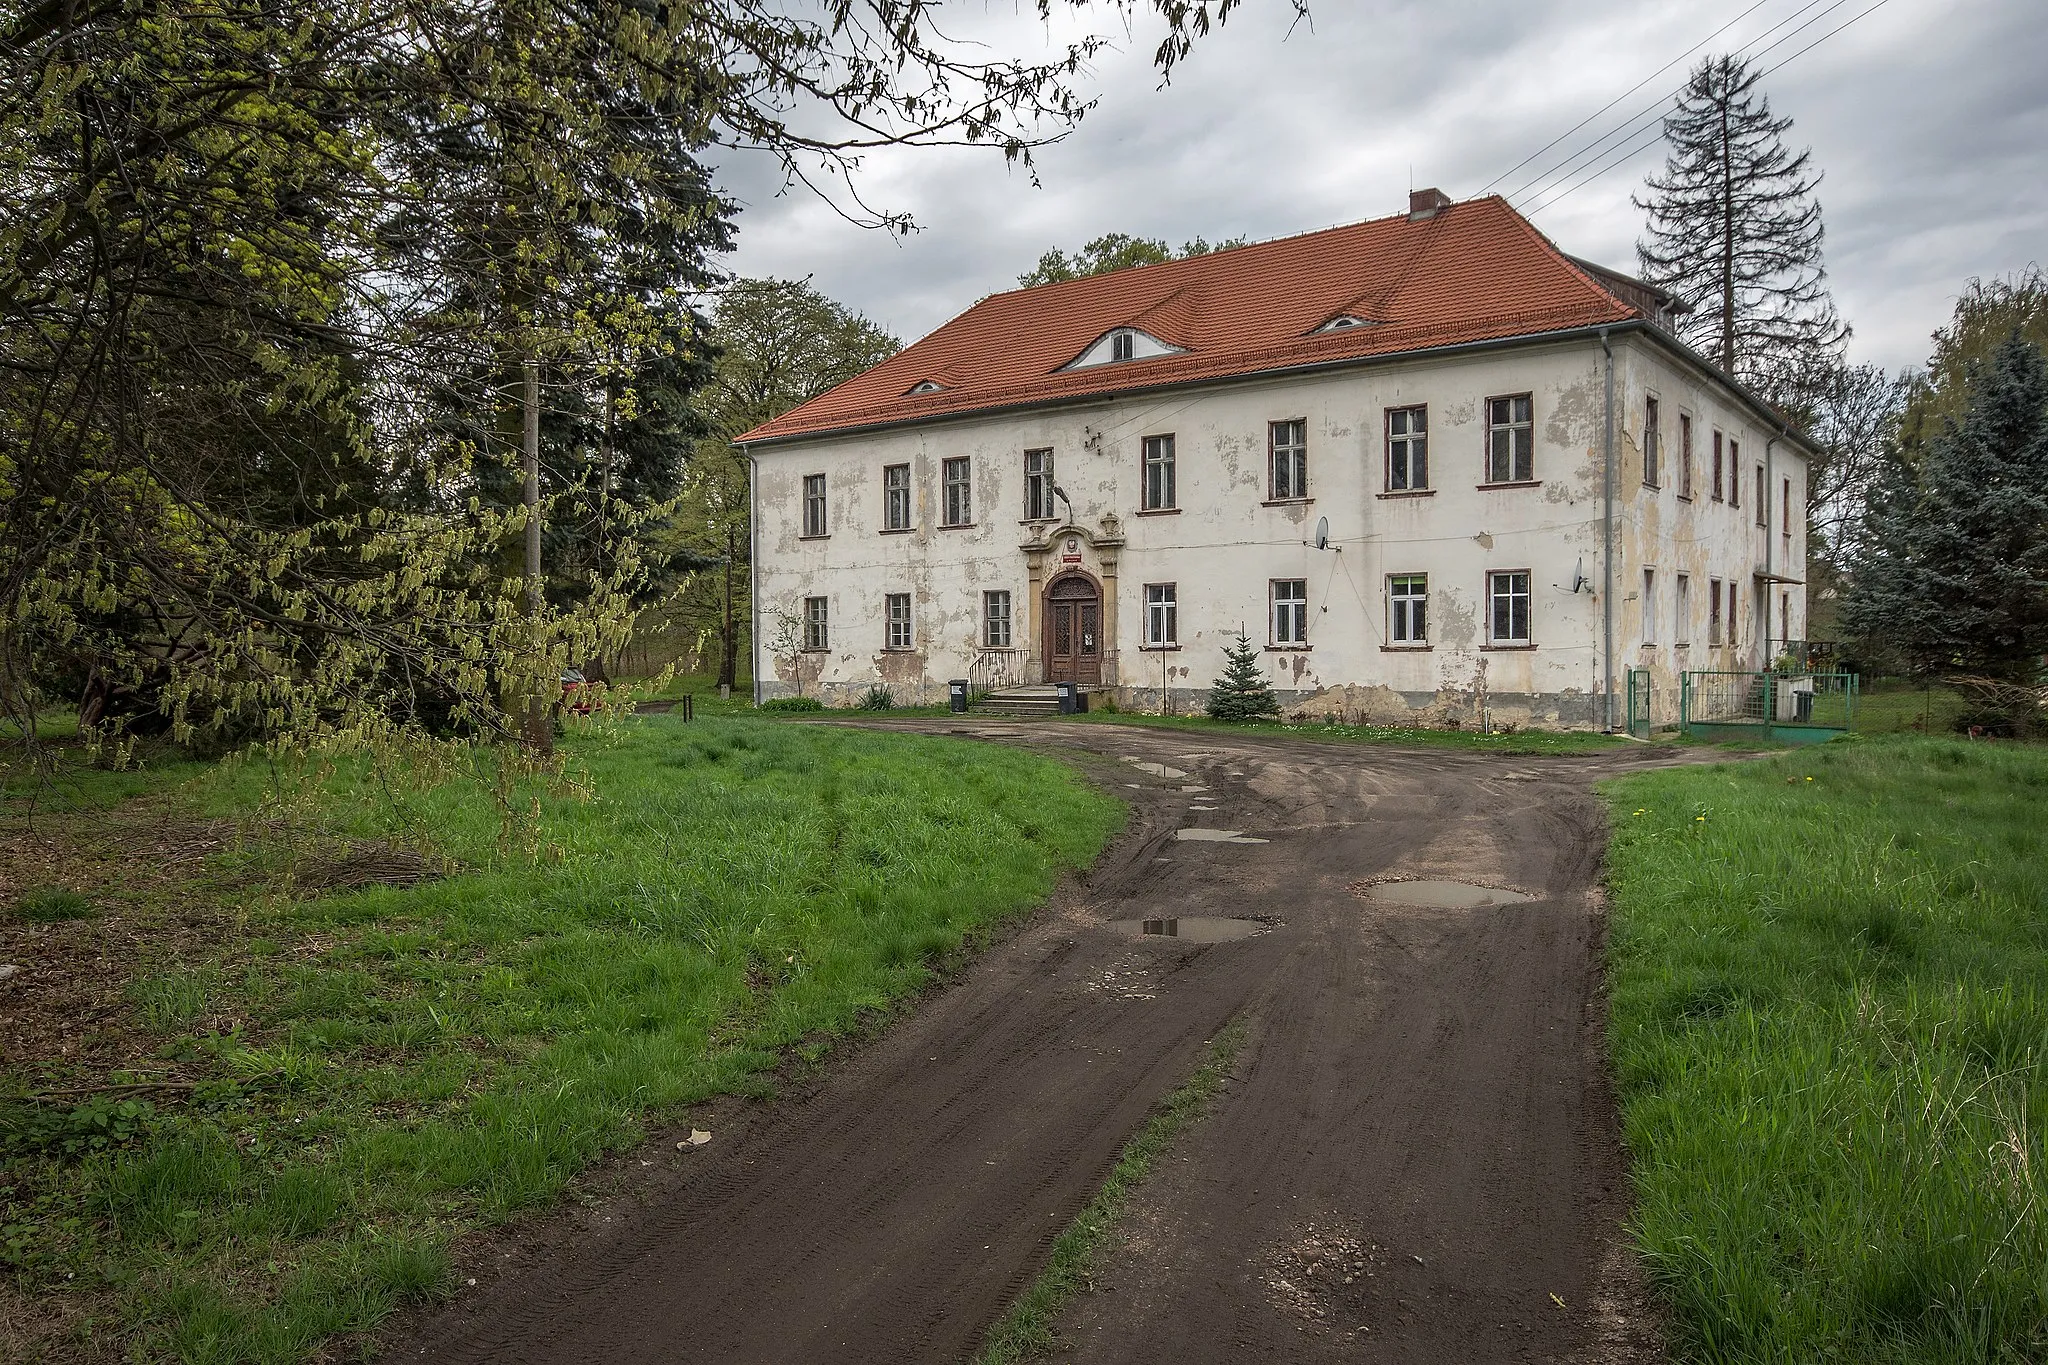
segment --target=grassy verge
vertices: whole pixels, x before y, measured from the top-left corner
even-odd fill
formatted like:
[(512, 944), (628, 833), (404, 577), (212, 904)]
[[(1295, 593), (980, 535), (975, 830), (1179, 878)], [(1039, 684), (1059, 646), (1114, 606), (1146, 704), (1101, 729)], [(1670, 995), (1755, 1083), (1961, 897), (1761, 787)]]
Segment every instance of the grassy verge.
[(1054, 1242), (1048, 1265), (992, 1329), (973, 1365), (1016, 1365), (1048, 1355), (1058, 1343), (1052, 1326), (1070, 1298), (1086, 1285), (1093, 1261), (1131, 1196), (1179, 1133), (1200, 1116), (1221, 1085), (1243, 1041), (1246, 1028), (1242, 1019), (1232, 1021), (1212, 1040), (1198, 1069), (1156, 1109), (1140, 1133), (1127, 1144), (1105, 1184)]
[(1672, 1309), (1679, 1359), (1722, 1362), (2016, 1362), (2048, 1359), (2048, 819), (2048, 748), (1904, 737), (1841, 741), (1743, 765), (1653, 772), (1613, 782), (1611, 1036), (1638, 1199), (1634, 1230)]
[[(476, 783), (388, 785), (330, 773), (309, 798), (280, 808), (274, 774), (257, 764), (215, 770), (159, 798), (200, 829), (261, 813), (249, 836), (213, 855), (195, 881), (129, 895), (119, 870), (150, 858), (152, 833), (120, 828), (126, 806), (90, 818), (119, 848), (106, 884), (83, 887), (100, 919), (29, 923), (43, 899), (0, 907), (1, 956), (29, 964), (17, 986), (105, 933), (140, 944), (143, 959), (104, 1029), (128, 1028), (136, 1045), (95, 1072), (57, 1049), (6, 1074), (0, 1247), (20, 1289), (61, 1318), (79, 1300), (61, 1356), (120, 1351), (191, 1362), (298, 1361), (333, 1334), (365, 1329), (403, 1300), (443, 1289), (451, 1237), (546, 1202), (592, 1162), (711, 1094), (761, 1092), (784, 1057), (813, 1058), (917, 992), (967, 937), (1040, 900), (1059, 868), (1089, 860), (1119, 821), (1116, 805), (1049, 760), (991, 746), (818, 727), (653, 716), (570, 738), (571, 771), (590, 796), (532, 786), (513, 794), (534, 842), (508, 848), (500, 808)], [(317, 818), (327, 843), (371, 864), (420, 832), (461, 871), (444, 879), (316, 897), (276, 889), (334, 862), (284, 848), (277, 827)], [(152, 936), (161, 900), (182, 931)]]
[(1093, 712), (1065, 719), (1096, 723), (1130, 725), (1184, 730), (1196, 733), (1261, 734), (1313, 740), (1348, 742), (1415, 748), (1437, 748), (1516, 755), (1571, 754), (1603, 751), (1633, 742), (1620, 737), (1588, 732), (1559, 732), (1520, 730), (1510, 733), (1483, 734), (1477, 731), (1395, 726), (1309, 722), (1283, 723), (1274, 721), (1243, 723), (1216, 721), (1203, 716), (1171, 716), (1118, 712)]
[(1918, 687), (1896, 680), (1881, 680), (1859, 693), (1854, 729), (1865, 734), (1885, 734), (1914, 732), (1936, 735), (1953, 733), (1968, 704), (1962, 695), (1945, 687), (1934, 686)]

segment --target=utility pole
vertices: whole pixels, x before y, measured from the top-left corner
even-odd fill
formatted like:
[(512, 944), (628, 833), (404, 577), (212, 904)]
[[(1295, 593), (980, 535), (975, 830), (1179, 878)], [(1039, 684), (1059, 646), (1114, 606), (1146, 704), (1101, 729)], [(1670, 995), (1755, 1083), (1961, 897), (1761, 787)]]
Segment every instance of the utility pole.
[(736, 681), (736, 669), (733, 606), (733, 570), (736, 551), (736, 539), (733, 527), (727, 522), (727, 550), (724, 569), (724, 593), (722, 623), (722, 653), (719, 683), (721, 698), (729, 698)]
[[(538, 653), (540, 625), (544, 606), (542, 581), (539, 454), (540, 448), (539, 370), (537, 360), (530, 358), (524, 361), (523, 414), (524, 489), (522, 502), (527, 514), (525, 529), (525, 609), (533, 630), (533, 646)], [(525, 718), (525, 742), (535, 753), (552, 754), (552, 729), (547, 692), (551, 680), (543, 676), (534, 680)]]

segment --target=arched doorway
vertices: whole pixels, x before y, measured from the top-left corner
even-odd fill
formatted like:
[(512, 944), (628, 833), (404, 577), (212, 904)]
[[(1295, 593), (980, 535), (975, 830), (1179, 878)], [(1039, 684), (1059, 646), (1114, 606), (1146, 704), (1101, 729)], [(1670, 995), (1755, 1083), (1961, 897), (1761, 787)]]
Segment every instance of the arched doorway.
[(1086, 684), (1100, 684), (1102, 677), (1102, 602), (1100, 586), (1084, 574), (1068, 573), (1057, 578), (1046, 588), (1044, 653), (1046, 682), (1070, 681)]

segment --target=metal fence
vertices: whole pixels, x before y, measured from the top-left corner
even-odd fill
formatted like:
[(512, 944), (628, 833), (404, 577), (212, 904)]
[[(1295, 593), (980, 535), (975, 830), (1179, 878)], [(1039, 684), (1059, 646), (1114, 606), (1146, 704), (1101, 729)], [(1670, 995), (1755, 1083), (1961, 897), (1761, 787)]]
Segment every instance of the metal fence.
[(1691, 671), (1681, 674), (1680, 723), (1682, 732), (1705, 734), (1739, 732), (1796, 742), (1826, 739), (1854, 728), (1859, 682), (1856, 674), (1797, 671)]

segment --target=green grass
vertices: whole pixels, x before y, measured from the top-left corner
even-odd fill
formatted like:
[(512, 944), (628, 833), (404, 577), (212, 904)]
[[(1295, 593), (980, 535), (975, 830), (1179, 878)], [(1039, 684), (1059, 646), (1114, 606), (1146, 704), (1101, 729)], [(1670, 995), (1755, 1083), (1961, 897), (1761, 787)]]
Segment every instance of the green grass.
[(2048, 748), (1894, 736), (1844, 740), (1743, 765), (1658, 771), (1609, 784), (1616, 832), (1610, 852), (1612, 1043), (1638, 1203), (1633, 1224), (1654, 1278), (1669, 1300), (1678, 1360), (1724, 1362), (2015, 1362), (2048, 1359), (2048, 818)]
[(1632, 742), (1627, 739), (1590, 732), (1555, 732), (1523, 729), (1508, 733), (1483, 734), (1478, 731), (1339, 723), (1223, 722), (1200, 716), (1173, 716), (1120, 712), (1091, 712), (1065, 719), (1094, 723), (1131, 725), (1209, 733), (1268, 735), (1297, 739), (1346, 742), (1414, 748), (1440, 748), (1511, 755), (1572, 754), (1604, 751)]
[(1934, 735), (1953, 733), (1958, 719), (1969, 706), (1960, 694), (1944, 687), (1918, 687), (1896, 680), (1883, 680), (1858, 693), (1854, 728), (1859, 732), (1871, 734), (1918, 732)]
[(1246, 1027), (1241, 1018), (1230, 1023), (1211, 1041), (1197, 1070), (1156, 1108), (1141, 1131), (1127, 1143), (1104, 1185), (1055, 1241), (1047, 1266), (993, 1327), (973, 1365), (1014, 1365), (1048, 1356), (1058, 1344), (1053, 1325), (1071, 1297), (1087, 1286), (1092, 1266), (1130, 1198), (1177, 1136), (1202, 1114), (1220, 1088), (1244, 1038)]
[(35, 923), (52, 923), (70, 920), (90, 918), (97, 914), (97, 909), (90, 898), (76, 891), (57, 887), (37, 887), (23, 893), (16, 904), (14, 913), (20, 919)]
[[(0, 1250), (34, 1293), (109, 1292), (142, 1354), (204, 1363), (297, 1361), (334, 1333), (363, 1330), (406, 1299), (442, 1290), (452, 1236), (548, 1202), (593, 1161), (715, 1093), (768, 1093), (778, 1064), (821, 1057), (835, 1037), (873, 1027), (920, 989), (969, 938), (1040, 901), (1059, 869), (1090, 860), (1121, 819), (1119, 808), (1056, 763), (1027, 753), (942, 739), (738, 720), (681, 721), (651, 715), (611, 732), (584, 726), (565, 745), (589, 796), (522, 788), (512, 805), (537, 810), (532, 850), (507, 849), (500, 812), (483, 787), (326, 778), (312, 802), (280, 802), (264, 764), (229, 765), (174, 794), (205, 814), (282, 810), (321, 817), (331, 834), (370, 839), (423, 830), (467, 871), (437, 882), (302, 901), (260, 901), (225, 877), (240, 926), (212, 961), (157, 964), (130, 987), (138, 1018), (201, 1084), (127, 1116), (133, 1136), (78, 1159), (52, 1149), (11, 1161)], [(243, 856), (252, 875), (280, 855), (259, 847)], [(193, 1034), (200, 1019), (241, 1021), (223, 1033)]]

